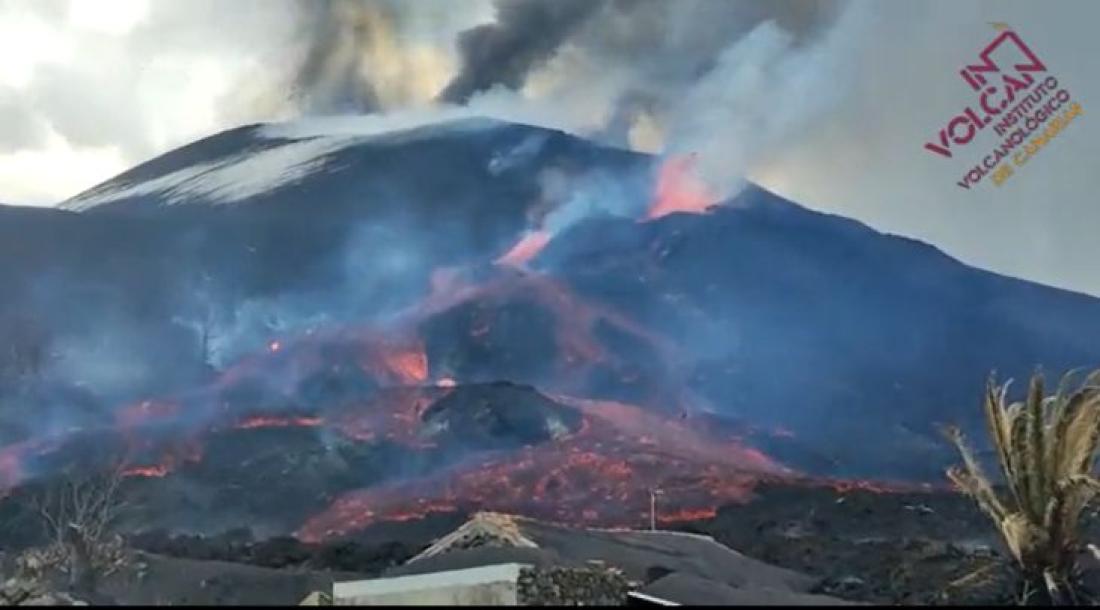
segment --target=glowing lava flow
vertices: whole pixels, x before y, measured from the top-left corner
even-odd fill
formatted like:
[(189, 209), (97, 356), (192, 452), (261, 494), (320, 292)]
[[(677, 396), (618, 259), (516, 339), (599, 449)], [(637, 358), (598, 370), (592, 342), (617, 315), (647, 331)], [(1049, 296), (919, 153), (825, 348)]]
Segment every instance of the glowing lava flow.
[(234, 428), (241, 429), (274, 428), (299, 427), (317, 427), (323, 425), (324, 421), (319, 417), (291, 417), (269, 416), (256, 416), (247, 419), (237, 424)]
[[(599, 335), (599, 327), (606, 327), (637, 340), (646, 349), (650, 349), (671, 368), (685, 359), (674, 342), (602, 303), (587, 300), (559, 279), (536, 273), (521, 273), (506, 269), (479, 283), (467, 282), (451, 277), (416, 307), (405, 312), (408, 327), (415, 328), (420, 321), (468, 304), (474, 313), (464, 322), (472, 344), (484, 345), (491, 349), (500, 349), (500, 338), (492, 338), (495, 313), (503, 306), (511, 304), (530, 305), (553, 316), (550, 327), (556, 338), (555, 352), (546, 356), (554, 364), (559, 378), (542, 380), (543, 386), (559, 388), (579, 395), (587, 392), (576, 383), (587, 377), (579, 368), (595, 366), (614, 368), (624, 360), (620, 354), (606, 345)], [(619, 379), (629, 384), (625, 370)]]
[[(652, 490), (662, 490), (657, 519), (663, 523), (709, 517), (724, 503), (747, 501), (758, 483), (771, 480), (794, 481), (798, 476), (757, 450), (699, 419), (677, 417), (683, 402), (660, 391), (677, 376), (637, 366), (626, 350), (651, 352), (659, 363), (677, 363), (681, 353), (674, 341), (647, 328), (606, 304), (586, 301), (562, 281), (533, 273), (498, 268), (490, 278), (467, 281), (457, 273), (433, 274), (433, 293), (388, 328), (338, 327), (272, 342), (222, 373), (210, 386), (167, 400), (141, 402), (120, 408), (105, 433), (106, 442), (125, 444), (130, 456), (139, 456), (124, 472), (125, 476), (150, 479), (193, 474), (201, 484), (212, 469), (179, 470), (203, 459), (203, 443), (209, 435), (265, 428), (321, 428), (362, 443), (385, 443), (386, 456), (424, 455), (427, 464), (447, 464), (422, 476), (388, 481), (341, 495), (325, 509), (302, 523), (296, 535), (309, 542), (351, 532), (377, 522), (411, 520), (439, 511), (496, 510), (561, 521), (609, 526), (647, 524)], [(492, 325), (502, 307), (517, 303), (533, 307), (552, 323), (550, 339), (537, 346), (556, 365), (536, 382), (542, 387), (580, 395), (590, 394), (589, 377), (610, 377), (633, 390), (631, 399), (648, 407), (549, 394), (572, 418), (539, 420), (550, 432), (527, 445), (492, 451), (466, 443), (456, 450), (441, 429), (452, 420), (435, 418), (430, 426), (423, 416), (441, 397), (461, 392), (464, 374), (445, 351), (438, 362), (430, 362), (425, 348), (432, 336), (420, 330), (421, 321), (468, 302), (470, 314), (457, 310), (469, 342), (475, 349), (512, 349)], [(691, 182), (691, 159), (671, 159), (662, 170), (651, 218), (677, 210), (700, 211), (713, 200)], [(34, 459), (58, 443), (24, 442), (0, 449), (0, 487), (13, 487), (41, 469)], [(531, 232), (497, 262), (521, 267), (547, 244), (548, 234)], [(486, 428), (529, 425), (530, 419), (492, 421), (499, 413), (476, 404), (460, 407)], [(321, 372), (321, 397), (298, 389)], [(610, 332), (636, 347), (620, 348), (600, 337)], [(880, 489), (872, 484), (838, 482), (835, 488)], [(288, 434), (288, 438), (303, 441), (329, 434)], [(317, 488), (318, 497), (331, 498), (332, 487)], [(274, 433), (246, 435), (259, 444)], [(791, 432), (778, 428), (773, 436), (790, 438)], [(338, 389), (335, 399), (327, 395), (329, 382)], [(317, 485), (331, 485), (319, 476)]]
[(416, 344), (407, 346), (394, 346), (385, 348), (381, 355), (381, 359), (387, 372), (391, 375), (398, 384), (419, 384), (428, 381), (428, 361), (427, 356), (422, 345)]
[(544, 230), (536, 230), (527, 233), (505, 254), (495, 261), (498, 264), (515, 267), (523, 267), (541, 251), (549, 242), (551, 237), (550, 233)]
[(647, 214), (647, 219), (654, 219), (675, 212), (688, 212), (699, 213), (705, 211), (717, 199), (702, 182), (697, 175), (695, 169), (696, 156), (693, 152), (691, 155), (670, 157), (659, 167), (654, 198)]
[(152, 477), (161, 478), (166, 476), (171, 470), (170, 466), (163, 464), (148, 466), (140, 466), (128, 468), (122, 471), (122, 475), (126, 477)]
[(123, 469), (121, 474), (125, 477), (162, 478), (174, 472), (181, 466), (188, 463), (192, 464), (202, 462), (204, 455), (204, 450), (201, 439), (191, 438), (176, 439), (160, 449), (161, 457), (156, 463), (131, 465)]
[(647, 521), (651, 489), (661, 488), (666, 506), (660, 517), (663, 522), (706, 516), (722, 503), (746, 501), (759, 480), (787, 478), (793, 473), (757, 451), (730, 439), (708, 438), (706, 431), (625, 404), (554, 396), (557, 400), (580, 410), (584, 419), (580, 429), (555, 441), (527, 447), (503, 457), (491, 455), (467, 461), (440, 475), (376, 486), (342, 495), (326, 510), (305, 522), (296, 534), (305, 541), (315, 541), (356, 531), (377, 522), (411, 520), (433, 513), (460, 510), (497, 510), (556, 520), (599, 525), (629, 525)]

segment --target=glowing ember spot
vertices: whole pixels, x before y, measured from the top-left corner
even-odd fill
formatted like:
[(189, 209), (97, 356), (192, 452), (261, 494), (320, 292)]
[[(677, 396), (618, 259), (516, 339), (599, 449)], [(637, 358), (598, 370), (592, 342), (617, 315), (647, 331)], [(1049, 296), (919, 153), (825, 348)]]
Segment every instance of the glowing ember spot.
[(124, 470), (121, 474), (126, 477), (137, 477), (158, 478), (165, 477), (170, 471), (169, 465), (161, 464), (157, 465), (132, 467)]
[(659, 510), (657, 516), (657, 520), (662, 523), (673, 523), (709, 519), (715, 517), (717, 513), (716, 508), (703, 508), (701, 509), (683, 509), (668, 513), (662, 514)]
[(266, 416), (258, 416), (244, 420), (233, 427), (240, 429), (275, 428), (298, 427), (317, 427), (323, 425), (323, 419), (319, 417), (288, 417)]
[(26, 475), (23, 465), (23, 452), (26, 445), (20, 444), (4, 447), (0, 452), (0, 489), (9, 489), (16, 486), (23, 481)]
[(456, 382), (453, 378), (447, 377), (439, 379), (436, 383), (436, 387), (448, 388), (452, 388), (456, 386)]
[(515, 267), (523, 267), (545, 247), (550, 240), (551, 236), (549, 232), (542, 230), (535, 230), (527, 233), (505, 254), (496, 260), (497, 264)]
[(410, 384), (419, 384), (428, 381), (428, 358), (422, 347), (415, 346), (408, 348), (388, 351), (381, 355), (389, 372), (395, 377), (399, 383)]
[(886, 481), (846, 480), (826, 480), (815, 482), (817, 484), (829, 487), (840, 493), (847, 493), (856, 491), (860, 491), (881, 494), (894, 493), (908, 491), (915, 491), (920, 487), (912, 483), (898, 483)]
[(280, 351), (282, 347), (281, 342), (277, 341), (272, 341), (268, 347), (269, 351), (273, 353)]
[(701, 181), (695, 171), (696, 154), (669, 157), (658, 170), (654, 199), (647, 214), (647, 218), (653, 219), (675, 212), (684, 212), (701, 213), (714, 203), (717, 199)]

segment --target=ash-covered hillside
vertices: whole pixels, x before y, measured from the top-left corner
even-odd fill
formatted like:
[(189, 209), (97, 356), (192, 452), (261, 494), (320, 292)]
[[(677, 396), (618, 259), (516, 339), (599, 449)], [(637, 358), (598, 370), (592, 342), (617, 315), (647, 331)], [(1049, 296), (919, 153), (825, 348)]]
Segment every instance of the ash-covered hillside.
[[(802, 207), (754, 186), (703, 213), (673, 213), (649, 219), (663, 160), (603, 147), (564, 133), (492, 121), (465, 121), (382, 135), (331, 123), (250, 126), (218, 134), (154, 159), (51, 210), (0, 208), (0, 433), (5, 485), (32, 483), (91, 460), (91, 447), (124, 449), (151, 505), (187, 506), (189, 525), (266, 522), (311, 538), (362, 526), (362, 505), (381, 505), (376, 518), (485, 507), (604, 522), (641, 518), (652, 486), (682, 488), (685, 515), (745, 496), (754, 477), (849, 476), (938, 482), (951, 455), (934, 431), (938, 422), (976, 423), (981, 382), (991, 370), (1019, 379), (1039, 365), (1052, 374), (1100, 362), (1100, 300), (974, 269), (925, 244)], [(301, 499), (278, 507), (256, 500), (268, 493)], [(527, 243), (526, 265), (504, 255)]]

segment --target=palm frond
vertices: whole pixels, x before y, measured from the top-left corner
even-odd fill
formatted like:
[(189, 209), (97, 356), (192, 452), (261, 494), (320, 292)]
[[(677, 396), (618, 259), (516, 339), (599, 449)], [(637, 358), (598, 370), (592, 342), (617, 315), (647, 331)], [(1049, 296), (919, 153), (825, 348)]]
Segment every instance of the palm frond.
[(961, 454), (962, 466), (950, 468), (947, 475), (960, 490), (973, 498), (981, 510), (991, 518), (1021, 569), (1032, 582), (1044, 584), (1053, 597), (1058, 592), (1050, 588), (1052, 583), (1067, 583), (1074, 561), (1081, 515), (1089, 503), (1100, 495), (1100, 480), (1091, 475), (1100, 447), (1100, 369), (1091, 373), (1074, 389), (1079, 371), (1074, 370), (1063, 376), (1055, 393), (1047, 397), (1043, 377), (1037, 372), (1030, 380), (1023, 402), (1008, 404), (1008, 388), (1011, 381), (998, 385), (993, 375), (987, 382), (982, 404), (991, 441), (1008, 493), (1004, 499), (997, 494), (960, 430), (948, 427), (947, 434)]

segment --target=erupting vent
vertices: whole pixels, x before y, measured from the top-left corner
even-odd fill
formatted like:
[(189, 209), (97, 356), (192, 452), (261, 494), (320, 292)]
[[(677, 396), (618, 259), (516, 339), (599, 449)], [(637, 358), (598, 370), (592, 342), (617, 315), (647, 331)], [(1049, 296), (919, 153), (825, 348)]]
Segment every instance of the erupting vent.
[[(91, 210), (76, 217), (164, 229), (87, 273), (118, 273), (119, 290), (88, 290), (100, 312), (139, 302), (143, 326), (119, 342), (142, 367), (168, 369), (106, 390), (42, 375), (40, 403), (67, 405), (30, 422), (0, 419), (0, 488), (14, 496), (28, 483), (46, 483), (79, 470), (122, 466), (123, 490), (138, 502), (137, 525), (218, 530), (246, 524), (315, 541), (439, 513), (499, 511), (572, 524), (635, 526), (703, 518), (727, 503), (744, 502), (762, 480), (888, 491), (889, 485), (816, 479), (820, 476), (894, 476), (911, 480), (943, 473), (928, 431), (956, 411), (969, 384), (988, 372), (988, 352), (958, 348), (996, 344), (1005, 367), (1088, 362), (1096, 340), (1035, 332), (1034, 308), (1066, 315), (1068, 329), (1100, 310), (1093, 302), (967, 268), (927, 246), (876, 233), (863, 225), (805, 210), (759, 189), (746, 188), (727, 206), (700, 180), (693, 155), (662, 158), (654, 176), (651, 157), (596, 147), (561, 133), (493, 168), (488, 160), (526, 140), (534, 128), (510, 126), (367, 145), (365, 141), (325, 153), (324, 169), (264, 193), (265, 205), (195, 210), (176, 205), (164, 221), (152, 190), (108, 215)], [(323, 215), (295, 206), (313, 192), (334, 199)], [(201, 269), (174, 265), (202, 245)], [(244, 129), (235, 142), (244, 157), (255, 143)], [(188, 159), (209, 142), (146, 168)], [(597, 199), (603, 214), (571, 213)], [(946, 342), (945, 327), (967, 334)]]
[[(581, 299), (562, 283), (542, 276), (500, 268), (476, 283), (458, 274), (439, 279), (438, 291), (400, 316), (385, 332), (365, 327), (333, 328), (266, 342), (262, 349), (226, 370), (208, 386), (176, 396), (145, 400), (116, 410), (112, 426), (24, 441), (0, 450), (0, 477), (5, 488), (68, 468), (73, 463), (90, 464), (85, 448), (95, 445), (103, 465), (110, 456), (125, 456), (124, 474), (133, 485), (171, 487), (179, 480), (192, 489), (211, 488), (220, 494), (271, 495), (271, 502), (257, 501), (259, 511), (282, 512), (279, 523), (307, 542), (349, 534), (377, 523), (416, 520), (430, 514), (492, 510), (589, 525), (628, 526), (705, 518), (725, 503), (745, 501), (760, 480), (794, 480), (801, 475), (760, 450), (761, 443), (798, 443), (794, 433), (784, 428), (762, 433), (696, 414), (679, 366), (684, 358), (671, 341), (605, 305)], [(512, 382), (491, 382), (502, 370)]]
[(655, 196), (648, 213), (648, 218), (653, 219), (675, 212), (701, 212), (717, 202), (718, 198), (708, 190), (696, 173), (696, 157), (694, 153), (686, 156), (676, 156), (668, 158), (659, 169)]

